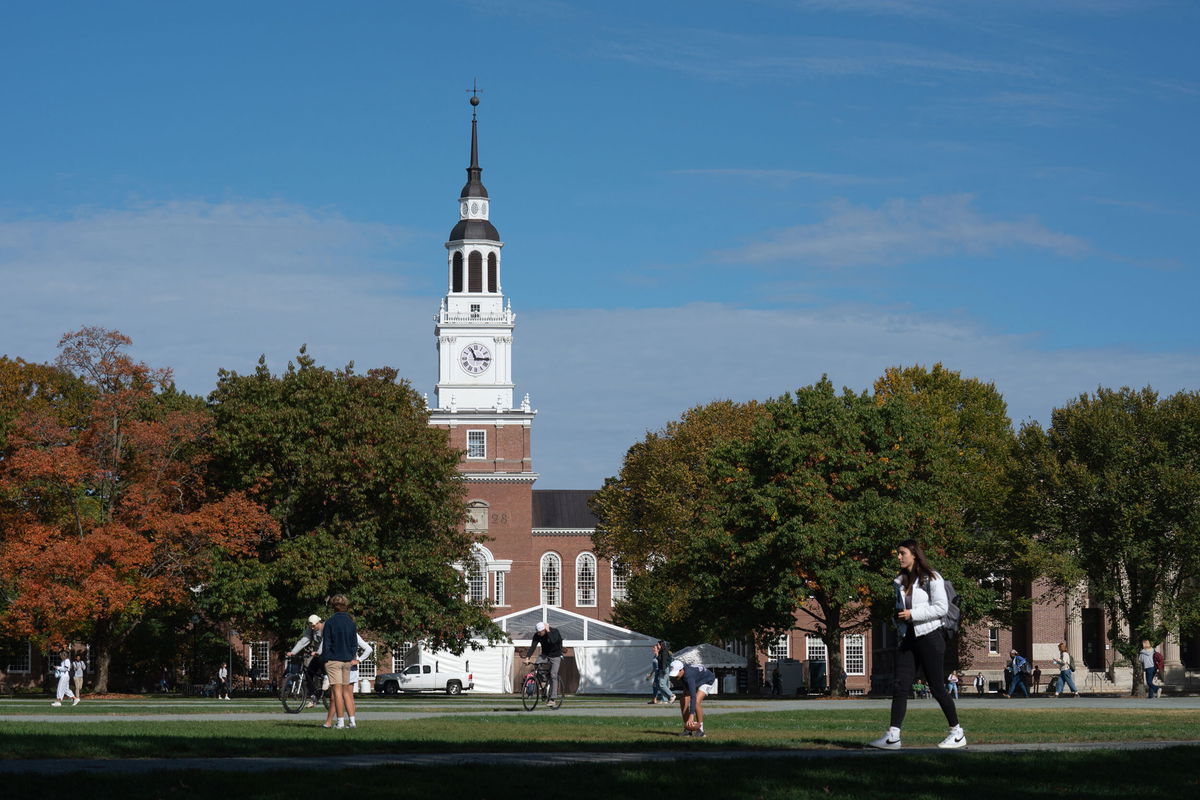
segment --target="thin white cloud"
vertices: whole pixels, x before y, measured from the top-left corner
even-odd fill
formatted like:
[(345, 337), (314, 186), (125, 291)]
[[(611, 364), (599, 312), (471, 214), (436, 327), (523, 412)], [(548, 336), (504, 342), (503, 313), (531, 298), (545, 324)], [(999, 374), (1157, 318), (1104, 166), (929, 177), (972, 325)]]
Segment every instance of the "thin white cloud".
[[(194, 204), (152, 206), (62, 220), (0, 222), (0, 285), (5, 286), (6, 314), (0, 325), (0, 353), (48, 361), (62, 332), (90, 323), (120, 329), (135, 338), (134, 355), (156, 366), (174, 367), (181, 388), (200, 394), (212, 390), (219, 367), (246, 373), (264, 352), (273, 370), (281, 370), (303, 342), (319, 363), (337, 367), (353, 359), (361, 367), (393, 365), (422, 392), (432, 392), (437, 370), (431, 318), (445, 287), (429, 276), (428, 255), (439, 243), (415, 240), (403, 229), (368, 225), (281, 204)], [(968, 321), (884, 312), (880, 309), (760, 310), (713, 303), (670, 308), (528, 310), (520, 296), (511, 299), (520, 316), (513, 350), (518, 397), (528, 391), (539, 413), (534, 430), (534, 467), (543, 474), (542, 488), (590, 488), (617, 471), (626, 448), (692, 406), (719, 398), (766, 398), (811, 383), (827, 372), (835, 383), (865, 389), (888, 365), (937, 362), (996, 383), (1008, 400), (1013, 418), (1047, 418), (1050, 408), (1099, 385), (1152, 385), (1164, 393), (1200, 386), (1200, 359), (1195, 352), (1165, 353), (1106, 350), (1044, 351), (1035, 339), (984, 330)], [(977, 211), (964, 216), (979, 225)]]
[(671, 174), (722, 177), (758, 182), (784, 187), (796, 182), (809, 182), (830, 185), (861, 185), (882, 183), (883, 179), (848, 174), (779, 169), (719, 168), (710, 169), (687, 169), (671, 171)]
[(1087, 243), (1072, 235), (1051, 231), (1033, 218), (1003, 219), (989, 218), (974, 208), (971, 195), (928, 196), (914, 200), (892, 199), (877, 208), (853, 204), (841, 199), (830, 204), (826, 218), (814, 224), (790, 227), (765, 235), (760, 242), (719, 255), (726, 260), (779, 263), (801, 262), (822, 267), (842, 267), (897, 264), (920, 259), (965, 254), (982, 255), (1017, 246), (1048, 250), (1064, 256), (1079, 256), (1089, 251)]

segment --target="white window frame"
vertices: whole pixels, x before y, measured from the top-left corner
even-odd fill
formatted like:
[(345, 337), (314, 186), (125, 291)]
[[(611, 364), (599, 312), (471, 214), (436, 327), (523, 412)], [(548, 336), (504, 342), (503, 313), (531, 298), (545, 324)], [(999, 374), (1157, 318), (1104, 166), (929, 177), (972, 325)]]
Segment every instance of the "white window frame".
[[(261, 680), (270, 680), (270, 642), (265, 640), (247, 642), (248, 668), (249, 677)], [(230, 670), (232, 675), (232, 664)]]
[(467, 453), (466, 458), (469, 460), (483, 460), (487, 458), (487, 431), (483, 429), (473, 429), (466, 432)]
[(814, 634), (810, 634), (805, 636), (806, 656), (806, 662), (816, 661), (828, 663), (828, 655), (827, 648), (824, 642)]
[(594, 555), (589, 552), (579, 553), (576, 559), (575, 572), (576, 597), (575, 602), (577, 607), (595, 607), (597, 603), (598, 588), (597, 583), (597, 560)]
[(989, 655), (998, 655), (1000, 651), (1000, 647), (999, 643), (1000, 637), (1000, 629), (997, 627), (989, 627), (988, 632), (988, 651)]
[(628, 570), (617, 559), (613, 559), (610, 563), (611, 587), (611, 603), (615, 605), (618, 602), (627, 599), (628, 595)]
[(488, 600), (488, 561), (484, 554), (476, 552), (471, 555), (465, 577), (467, 584), (467, 600), (472, 603), (483, 604)]
[(377, 676), (378, 664), (377, 660), (379, 644), (378, 642), (368, 642), (373, 651), (368, 658), (359, 661), (358, 672), (360, 679), (366, 678), (373, 679)]
[(866, 647), (865, 634), (850, 634), (843, 637), (843, 668), (848, 676), (862, 676), (866, 674)]
[[(553, 552), (547, 552), (541, 557), (539, 573), (540, 577), (540, 594), (542, 604), (550, 606), (562, 606), (562, 561), (560, 556)], [(548, 584), (548, 574), (551, 579)], [(548, 593), (553, 591), (553, 597)]]
[(790, 657), (790, 633), (784, 633), (774, 642), (769, 645), (767, 650), (768, 660), (776, 661)]
[(506, 572), (501, 571), (497, 571), (493, 573), (494, 575), (494, 604), (498, 606), (502, 606), (506, 605), (505, 597), (506, 581)]
[(5, 668), (6, 674), (30, 674), (32, 671), (32, 644), (27, 640), (24, 644), (24, 656), (22, 660), (20, 657), (21, 644), (14, 645), (11, 651), (5, 651), (6, 659), (16, 659), (16, 661), (7, 661)]

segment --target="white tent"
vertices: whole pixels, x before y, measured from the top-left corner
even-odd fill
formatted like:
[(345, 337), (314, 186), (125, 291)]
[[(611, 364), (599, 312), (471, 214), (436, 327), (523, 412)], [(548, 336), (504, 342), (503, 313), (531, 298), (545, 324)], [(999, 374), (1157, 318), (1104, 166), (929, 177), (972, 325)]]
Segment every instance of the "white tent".
[(747, 667), (747, 659), (743, 657), (711, 644), (705, 643), (686, 647), (671, 654), (673, 658), (695, 666), (702, 666), (712, 669), (730, 669), (743, 668)]
[(469, 649), (457, 657), (441, 652), (421, 652), (422, 663), (437, 661), (443, 667), (453, 664), (451, 668), (469, 670), (474, 676), (476, 692), (514, 692), (513, 675), (531, 641), (537, 622), (545, 622), (559, 630), (571, 655), (564, 663), (560, 679), (573, 680), (572, 665), (578, 674), (578, 684), (574, 691), (579, 694), (648, 693), (650, 688), (645, 676), (650, 670), (651, 650), (656, 638), (555, 607), (542, 605), (505, 615), (494, 620), (508, 635), (510, 642), (490, 645), (483, 641), (475, 642), (482, 650)]

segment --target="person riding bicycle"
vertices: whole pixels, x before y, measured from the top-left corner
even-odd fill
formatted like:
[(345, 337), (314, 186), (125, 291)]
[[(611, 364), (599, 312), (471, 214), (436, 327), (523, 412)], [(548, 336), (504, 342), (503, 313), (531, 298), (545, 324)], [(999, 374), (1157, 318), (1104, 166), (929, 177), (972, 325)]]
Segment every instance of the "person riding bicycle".
[[(322, 660), (315, 655), (320, 651), (324, 622), (319, 615), (313, 614), (307, 619), (308, 625), (303, 635), (285, 655), (289, 658), (296, 656), (304, 652), (307, 658), (304, 669), (310, 687), (316, 687), (321, 686), (324, 678), (324, 670)], [(307, 702), (310, 707), (314, 704), (315, 696), (310, 694)]]
[(541, 658), (549, 663), (549, 674), (548, 707), (556, 710), (560, 705), (558, 699), (558, 676), (563, 654), (563, 640), (560, 632), (543, 621), (536, 624), (536, 630), (525, 656), (525, 662), (530, 664), (534, 651), (541, 645)]

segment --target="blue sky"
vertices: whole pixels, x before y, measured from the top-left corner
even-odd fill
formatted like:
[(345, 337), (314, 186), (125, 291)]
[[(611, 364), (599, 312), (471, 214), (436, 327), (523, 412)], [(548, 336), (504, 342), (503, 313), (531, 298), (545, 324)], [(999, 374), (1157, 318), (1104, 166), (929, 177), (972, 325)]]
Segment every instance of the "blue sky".
[(479, 79), (481, 160), (504, 250), (504, 287), (518, 315), (514, 378), (538, 410), (534, 457), (542, 488), (592, 488), (617, 471), (626, 447), (691, 406), (719, 398), (769, 398), (821, 378), (862, 390), (889, 365), (937, 362), (997, 384), (1015, 420), (1047, 420), (1051, 408), (1098, 386), (1151, 385), (1164, 393), (1200, 389), (1198, 279), (1200, 70), (1195, 55), (1200, 5), (1163, 0), (790, 0), (586, 3), (582, 2), (352, 3), (8, 3), (0, 6), (0, 272), (0, 353), (48, 361), (62, 332), (95, 323), (132, 335), (138, 358), (174, 369), (182, 388), (207, 394), (219, 368), (250, 371), (261, 352), (279, 370), (302, 344), (328, 366), (393, 364), (424, 393), (437, 381), (432, 316), (445, 289), (444, 247), (467, 166), (470, 109), (464, 89)]

